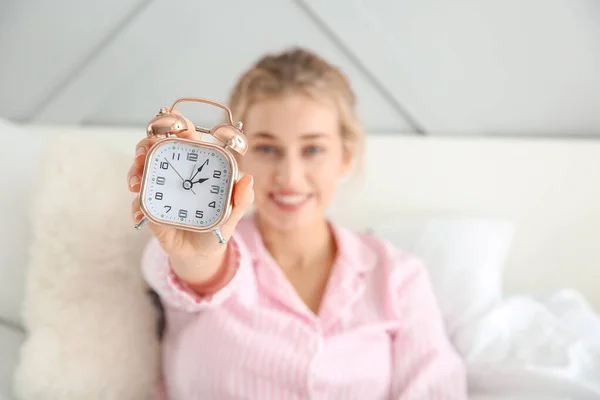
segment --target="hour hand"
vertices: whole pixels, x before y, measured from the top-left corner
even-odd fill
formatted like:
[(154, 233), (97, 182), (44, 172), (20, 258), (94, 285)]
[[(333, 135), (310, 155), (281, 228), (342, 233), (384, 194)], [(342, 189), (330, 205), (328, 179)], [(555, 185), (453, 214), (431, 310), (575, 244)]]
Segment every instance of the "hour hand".
[(192, 182), (192, 184), (198, 183), (202, 183), (208, 180), (210, 178), (201, 178), (196, 181)]

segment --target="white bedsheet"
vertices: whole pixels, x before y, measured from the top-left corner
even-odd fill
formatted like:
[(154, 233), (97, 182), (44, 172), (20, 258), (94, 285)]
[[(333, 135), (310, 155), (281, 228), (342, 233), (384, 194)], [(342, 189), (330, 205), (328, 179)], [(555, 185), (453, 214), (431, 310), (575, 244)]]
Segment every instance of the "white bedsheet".
[(469, 376), (470, 399), (475, 400), (573, 400), (600, 399), (600, 319), (579, 293), (571, 290), (561, 290), (545, 298), (535, 298), (531, 296), (519, 296), (507, 298), (486, 313), (474, 323), (459, 331), (453, 338), (459, 350), (467, 360)]

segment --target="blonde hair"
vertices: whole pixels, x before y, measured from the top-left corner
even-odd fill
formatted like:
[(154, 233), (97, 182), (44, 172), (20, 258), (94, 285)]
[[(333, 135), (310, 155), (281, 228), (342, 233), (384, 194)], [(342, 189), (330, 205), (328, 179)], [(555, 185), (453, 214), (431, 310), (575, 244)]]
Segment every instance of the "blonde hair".
[(241, 76), (231, 92), (229, 103), (234, 119), (243, 121), (248, 110), (255, 102), (269, 98), (290, 94), (302, 93), (317, 99), (327, 97), (335, 103), (340, 116), (340, 130), (345, 150), (355, 157), (355, 161), (362, 163), (365, 134), (356, 114), (356, 97), (348, 79), (338, 68), (332, 65), (316, 54), (306, 49), (296, 47), (277, 54), (268, 54), (259, 59), (250, 69)]

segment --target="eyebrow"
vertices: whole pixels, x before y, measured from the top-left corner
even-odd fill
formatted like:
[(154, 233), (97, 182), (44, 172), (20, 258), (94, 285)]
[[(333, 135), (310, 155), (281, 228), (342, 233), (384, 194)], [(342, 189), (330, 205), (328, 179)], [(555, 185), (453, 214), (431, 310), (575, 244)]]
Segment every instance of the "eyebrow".
[[(326, 138), (330, 137), (324, 133), (320, 132), (308, 132), (310, 133), (305, 133), (301, 135), (301, 139), (306, 140), (311, 139)], [(276, 140), (277, 138), (276, 136), (268, 132), (261, 131), (253, 134), (251, 135), (258, 138), (263, 138)]]

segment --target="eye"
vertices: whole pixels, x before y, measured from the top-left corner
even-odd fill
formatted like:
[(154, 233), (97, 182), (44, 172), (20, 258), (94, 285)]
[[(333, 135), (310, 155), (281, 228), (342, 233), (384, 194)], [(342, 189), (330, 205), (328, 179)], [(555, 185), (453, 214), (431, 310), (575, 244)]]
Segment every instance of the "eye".
[(273, 146), (265, 145), (260, 145), (255, 147), (255, 151), (266, 154), (272, 154), (276, 152), (276, 150)]
[(304, 153), (307, 155), (311, 156), (316, 155), (322, 152), (323, 152), (323, 148), (316, 146), (309, 146), (304, 149)]

